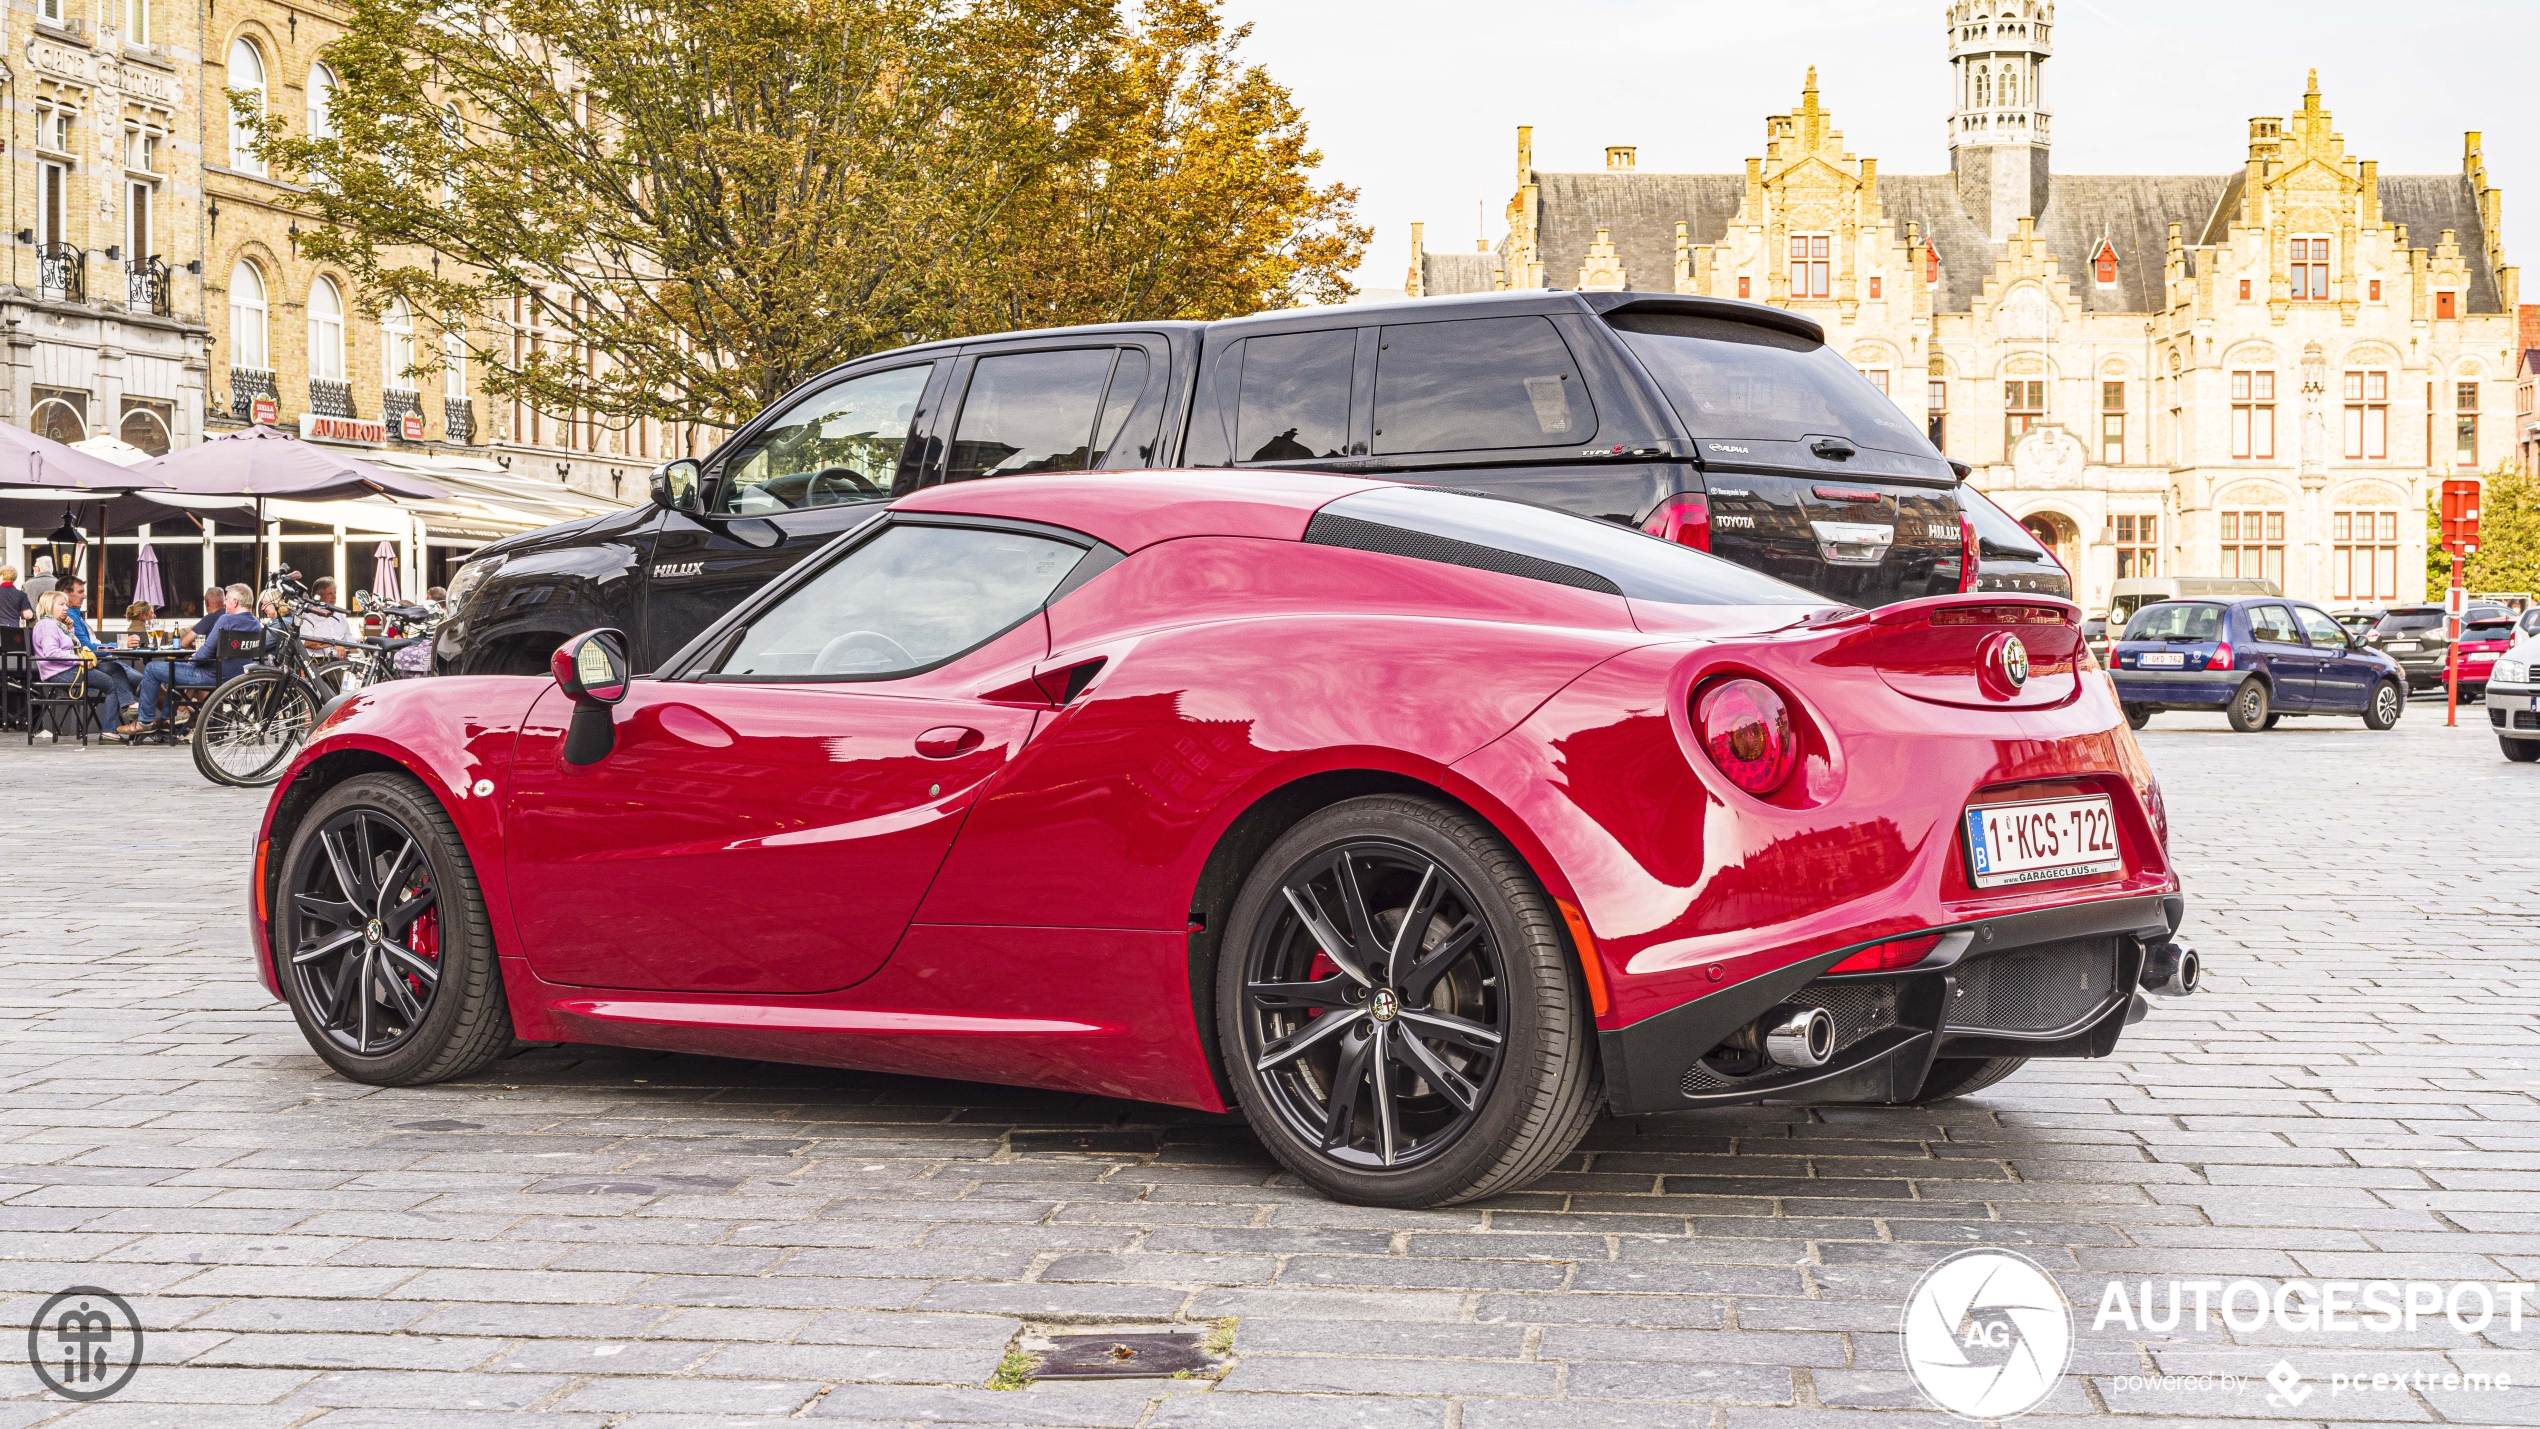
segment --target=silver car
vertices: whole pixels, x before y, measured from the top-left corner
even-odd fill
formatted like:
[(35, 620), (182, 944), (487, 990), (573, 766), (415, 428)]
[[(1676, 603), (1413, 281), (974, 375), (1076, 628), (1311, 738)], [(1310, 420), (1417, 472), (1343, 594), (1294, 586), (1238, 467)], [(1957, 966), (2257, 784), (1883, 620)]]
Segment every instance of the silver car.
[(2514, 762), (2540, 762), (2540, 634), (2526, 630), (2517, 643), (2496, 661), (2485, 689), (2484, 702), (2504, 756)]

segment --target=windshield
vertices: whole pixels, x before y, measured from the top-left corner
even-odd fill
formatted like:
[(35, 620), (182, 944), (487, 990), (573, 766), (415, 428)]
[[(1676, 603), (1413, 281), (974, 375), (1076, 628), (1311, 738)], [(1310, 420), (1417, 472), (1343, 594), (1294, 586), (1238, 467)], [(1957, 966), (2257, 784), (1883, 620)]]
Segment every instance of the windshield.
[(2464, 641), (2511, 641), (2515, 635), (2515, 625), (2510, 621), (2483, 621), (2465, 626), (2462, 637)]
[(2391, 612), (2383, 617), (2374, 629), (2377, 634), (2413, 633), (2434, 630), (2443, 623), (2444, 613), (2438, 606)]
[(1795, 441), (1818, 435), (1843, 436), (1865, 447), (1939, 459), (1924, 433), (1848, 362), (1821, 343), (1784, 331), (1736, 321), (1680, 314), (1624, 312), (1607, 319), (1650, 372), (1695, 437)]
[(1969, 514), (1981, 542), (1981, 555), (2041, 561), (2048, 559), (2048, 554), (2027, 528), (1978, 491), (1962, 483), (1956, 488), (1962, 506)]
[(2122, 638), (2127, 641), (2176, 640), (2214, 641), (2221, 639), (2223, 608), (2215, 605), (2192, 603), (2165, 603), (2145, 607), (2136, 614), (2126, 628)]

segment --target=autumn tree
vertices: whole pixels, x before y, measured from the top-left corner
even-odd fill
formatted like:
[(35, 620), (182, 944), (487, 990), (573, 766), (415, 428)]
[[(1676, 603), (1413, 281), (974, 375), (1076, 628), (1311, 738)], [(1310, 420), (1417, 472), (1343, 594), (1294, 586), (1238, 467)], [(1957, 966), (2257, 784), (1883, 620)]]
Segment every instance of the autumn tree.
[[(341, 79), (324, 134), (264, 116), (261, 152), (307, 182), (305, 250), (351, 269), (371, 306), (395, 300), (462, 329), (491, 391), (550, 409), (728, 424), (838, 361), (909, 342), (1023, 325), (1224, 315), (1342, 297), (1369, 232), (1354, 222), (1355, 191), (1309, 178), (1319, 159), (1289, 92), (1237, 54), (1244, 34), (1205, 0), (875, 0), (440, 0), (351, 0), (349, 31), (326, 50)], [(531, 349), (464, 317), (534, 310), (554, 342)]]

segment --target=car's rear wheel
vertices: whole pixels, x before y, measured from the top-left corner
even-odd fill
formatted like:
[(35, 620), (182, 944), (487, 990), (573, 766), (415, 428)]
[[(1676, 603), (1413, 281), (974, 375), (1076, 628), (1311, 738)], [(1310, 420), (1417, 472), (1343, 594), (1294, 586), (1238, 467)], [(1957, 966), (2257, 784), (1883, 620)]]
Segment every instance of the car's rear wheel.
[(1943, 1058), (1935, 1059), (1921, 1089), (1910, 1101), (1911, 1105), (1925, 1105), (1973, 1093), (1999, 1082), (2019, 1070), (2028, 1059), (2024, 1057), (1995, 1058)]
[(2387, 730), (2395, 726), (2404, 710), (2407, 697), (2397, 681), (2384, 680), (2376, 684), (2363, 713), (2363, 720), (2367, 727), (2374, 730)]
[(1388, 1206), (1440, 1206), (1522, 1186), (1557, 1164), (1583, 1136), (1602, 1101), (1592, 1018), (1580, 972), (1557, 910), (1517, 853), (1475, 816), (1435, 801), (1398, 794), (1349, 799), (1310, 815), (1278, 840), (1253, 870), (1231, 911), (1216, 980), (1218, 1022), (1230, 1080), (1255, 1134), (1298, 1177), (1340, 1200)]
[(2154, 712), (2147, 706), (2137, 704), (2124, 706), (2125, 719), (2131, 729), (2140, 730), (2147, 726)]
[(375, 774), (353, 778), (323, 794), (301, 822), (284, 856), (271, 927), (277, 970), (286, 999), (312, 1048), (340, 1074), (368, 1084), (408, 1086), (460, 1077), (487, 1065), (509, 1047), (512, 1031), (493, 940), (467, 851), (445, 812), (421, 783), (403, 775)]
[(2499, 738), (2499, 745), (2504, 757), (2512, 762), (2533, 762), (2540, 759), (2540, 740), (2520, 740)]
[(2253, 677), (2244, 681), (2233, 695), (2227, 711), (2230, 727), (2237, 732), (2255, 732), (2269, 726), (2270, 702), (2266, 686), (2260, 679)]

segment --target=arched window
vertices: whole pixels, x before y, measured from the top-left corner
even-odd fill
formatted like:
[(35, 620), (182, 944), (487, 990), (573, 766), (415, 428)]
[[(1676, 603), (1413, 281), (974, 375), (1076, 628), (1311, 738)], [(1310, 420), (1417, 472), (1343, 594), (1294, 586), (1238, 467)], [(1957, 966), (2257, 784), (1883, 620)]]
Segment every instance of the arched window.
[(265, 370), (270, 369), (267, 321), (267, 297), (260, 271), (253, 263), (242, 259), (233, 268), (229, 285), (231, 365), (238, 368)]
[(122, 441), (154, 456), (166, 454), (170, 450), (171, 440), (166, 424), (158, 413), (147, 408), (136, 408), (125, 413), (119, 435)]
[(2018, 104), (2019, 84), (2017, 72), (2007, 68), (2002, 77), (2002, 103), (2004, 107), (2013, 107)]
[(58, 399), (49, 399), (34, 405), (28, 428), (41, 436), (67, 444), (84, 440), (87, 435), (84, 421), (78, 410), (69, 403)]
[(1976, 96), (1975, 103), (1977, 108), (1986, 108), (1991, 106), (1991, 86), (1989, 69), (1980, 66), (1976, 73)]
[(230, 46), (227, 70), (227, 88), (247, 92), (250, 97), (232, 105), (229, 136), (230, 166), (242, 172), (262, 176), (266, 171), (262, 160), (255, 155), (252, 148), (256, 138), (252, 122), (262, 116), (266, 106), (266, 73), (260, 50), (250, 41), (241, 37)]
[(306, 126), (308, 137), (318, 139), (335, 137), (332, 115), (332, 106), (338, 86), (336, 78), (327, 64), (320, 63), (311, 65), (306, 88), (307, 98)]
[(312, 286), (308, 304), (308, 334), (310, 374), (313, 379), (343, 381), (345, 372), (344, 312), (341, 294), (331, 279), (320, 276)]
[(384, 339), (383, 386), (389, 390), (414, 391), (414, 381), (408, 371), (415, 363), (414, 329), (411, 312), (403, 298), (393, 299), (381, 318)]

